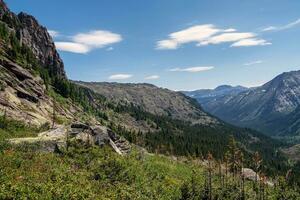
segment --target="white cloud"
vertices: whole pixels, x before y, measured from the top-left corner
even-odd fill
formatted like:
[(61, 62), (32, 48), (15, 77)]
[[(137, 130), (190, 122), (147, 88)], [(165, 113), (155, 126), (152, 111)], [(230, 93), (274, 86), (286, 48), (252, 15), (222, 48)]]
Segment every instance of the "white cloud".
[(76, 53), (85, 54), (89, 52), (90, 50), (91, 49), (87, 46), (83, 44), (71, 42), (55, 42), (55, 45), (58, 50), (69, 52)]
[(267, 41), (263, 39), (254, 38), (250, 38), (248, 39), (244, 39), (236, 42), (231, 45), (231, 47), (240, 47), (255, 46), (263, 46), (270, 45), (273, 43), (267, 42)]
[(199, 66), (195, 67), (181, 68), (174, 68), (169, 70), (169, 71), (174, 72), (187, 72), (194, 73), (199, 72), (206, 71), (214, 69), (214, 66)]
[(262, 29), (262, 32), (273, 31), (280, 31), (292, 28), (300, 24), (300, 19), (298, 19), (294, 21), (285, 25), (281, 26), (270, 26)]
[(226, 29), (222, 32), (236, 32), (238, 30), (231, 28), (227, 29)]
[(192, 42), (200, 42), (221, 31), (214, 26), (215, 25), (209, 24), (203, 24), (205, 25), (201, 25), (193, 26), (189, 28), (176, 32), (169, 34), (169, 39), (165, 40), (158, 41), (157, 44), (157, 49), (177, 49), (180, 45)]
[(277, 29), (277, 27), (271, 26), (268, 27), (264, 28), (263, 27), (262, 32), (270, 31), (273, 31)]
[(244, 39), (251, 38), (257, 36), (253, 33), (249, 33), (247, 32), (245, 33), (233, 32), (231, 33), (225, 33), (209, 38), (209, 39), (199, 43), (199, 45), (217, 44), (228, 42), (233, 42), (238, 41)]
[(72, 39), (74, 42), (84, 44), (90, 47), (97, 48), (101, 48), (108, 45), (116, 43), (122, 41), (122, 39), (121, 35), (113, 33), (109, 31), (97, 30), (93, 31), (91, 31), (87, 33), (80, 33), (72, 37)]
[[(242, 45), (245, 46), (257, 46), (262, 46), (262, 44), (266, 45), (271, 44), (262, 39), (257, 38), (257, 34), (250, 32), (238, 32), (235, 28), (224, 29), (218, 28), (212, 24), (205, 24), (203, 25), (198, 25), (176, 32), (169, 34), (168, 39), (161, 40), (156, 43), (156, 49), (164, 50), (169, 49), (167, 50), (175, 49), (179, 48), (181, 45), (189, 43), (195, 43), (199, 46), (203, 46), (212, 44), (231, 43), (241, 42), (243, 43), (247, 42), (252, 44), (250, 45)], [(233, 47), (237, 46), (240, 43), (236, 43)]]
[(131, 78), (133, 75), (129, 74), (116, 74), (112, 75), (108, 78), (111, 80), (123, 80)]
[[(95, 49), (102, 48), (112, 44), (117, 43), (122, 41), (122, 36), (118, 34), (103, 30), (94, 30), (96, 31), (91, 31), (87, 33), (80, 33), (73, 36), (69, 37), (71, 41), (59, 41), (55, 43), (58, 49), (62, 51), (66, 51), (70, 52), (77, 53), (85, 54)], [(110, 47), (106, 50), (113, 50), (113, 47)], [(53, 31), (52, 34), (56, 34)]]
[(160, 40), (162, 41), (158, 41), (157, 45), (157, 49), (177, 49), (179, 45), (180, 44), (173, 40)]
[(48, 30), (48, 32), (52, 38), (58, 37), (60, 34), (58, 31), (52, 30)]
[(152, 75), (144, 78), (147, 80), (153, 80), (158, 79), (161, 77), (157, 75)]
[(261, 60), (255, 60), (257, 61), (247, 62), (249, 63), (244, 63), (245, 66), (250, 66), (260, 64), (264, 62)]

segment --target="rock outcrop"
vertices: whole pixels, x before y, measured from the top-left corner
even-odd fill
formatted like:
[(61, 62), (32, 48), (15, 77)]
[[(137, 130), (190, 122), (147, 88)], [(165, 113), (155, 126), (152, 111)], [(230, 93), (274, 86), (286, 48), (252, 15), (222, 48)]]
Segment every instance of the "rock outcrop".
[(79, 123), (74, 123), (71, 125), (71, 129), (68, 134), (70, 138), (74, 138), (78, 140), (80, 140), (86, 143), (93, 145), (97, 145), (101, 147), (102, 146), (109, 143), (110, 139), (108, 134), (108, 130), (106, 127), (102, 126), (89, 126), (85, 124)]
[(6, 5), (3, 0), (0, 0), (0, 21), (8, 25), (8, 27), (14, 31), (21, 42), (21, 44), (25, 45), (30, 48), (35, 56), (38, 60), (40, 65), (48, 69), (51, 74), (62, 78), (66, 78), (66, 74), (64, 68), (64, 64), (57, 51), (56, 50), (55, 45), (51, 37), (46, 28), (40, 25), (36, 19), (32, 16), (22, 12), (20, 14), (16, 15), (8, 9)]
[(130, 143), (125, 139), (126, 138), (121, 137), (115, 133), (110, 130), (108, 130), (108, 132), (110, 144), (114, 149), (117, 153), (121, 154), (121, 155), (130, 153), (131, 149)]
[(41, 65), (48, 68), (51, 74), (61, 77), (66, 77), (64, 69), (64, 64), (57, 51), (54, 43), (51, 37), (46, 28), (40, 25), (36, 19), (32, 16), (22, 12), (17, 15), (22, 27), (18, 30), (18, 33), (21, 43), (31, 48), (31, 49), (40, 62)]
[(131, 147), (130, 143), (124, 138), (115, 133), (111, 130), (106, 127), (102, 126), (89, 126), (85, 124), (79, 123), (75, 123), (71, 125), (71, 129), (69, 133), (68, 133), (71, 138), (76, 138), (74, 139), (80, 140), (91, 145), (97, 145), (101, 147), (106, 144), (110, 144), (111, 146), (118, 154), (123, 155), (130, 153)]
[(261, 177), (253, 170), (249, 168), (243, 168), (242, 171), (242, 175), (245, 179), (253, 181), (262, 181), (266, 184), (270, 186), (274, 186), (274, 183), (266, 178), (265, 179), (261, 179), (263, 178)]
[[(53, 108), (53, 104), (52, 100), (47, 93), (46, 87), (43, 83), (43, 80), (39, 76), (35, 76), (31, 73), (29, 69), (24, 68), (15, 63), (4, 58), (0, 58), (0, 113), (5, 110), (7, 116), (13, 119), (17, 119), (24, 122), (28, 124), (40, 126), (46, 123), (51, 121), (52, 117)], [(57, 116), (62, 116), (67, 119), (72, 119), (78, 108), (69, 103), (70, 108), (66, 108), (61, 105), (56, 105)]]
[(38, 137), (24, 138), (18, 138), (9, 140), (11, 144), (19, 145), (24, 143), (35, 144), (37, 151), (48, 152), (62, 151), (62, 150), (67, 148), (67, 142), (75, 141), (76, 142), (81, 142), (87, 145), (96, 145), (100, 147), (100, 148), (107, 144), (111, 146), (118, 154), (123, 155), (129, 154), (131, 150), (131, 146), (129, 142), (125, 139), (104, 126), (91, 126), (81, 123), (74, 123), (69, 127), (59, 126), (56, 128), (39, 134)]

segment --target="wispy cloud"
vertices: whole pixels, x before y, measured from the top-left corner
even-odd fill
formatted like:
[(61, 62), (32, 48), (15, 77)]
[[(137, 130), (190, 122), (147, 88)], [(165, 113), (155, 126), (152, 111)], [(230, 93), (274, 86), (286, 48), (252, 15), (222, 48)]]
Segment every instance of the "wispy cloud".
[(115, 74), (108, 77), (110, 78), (108, 79), (113, 80), (123, 80), (128, 79), (134, 76), (130, 74)]
[(199, 72), (206, 71), (214, 69), (214, 66), (198, 66), (196, 67), (179, 68), (173, 68), (167, 71), (174, 72), (186, 72), (195, 73)]
[(300, 25), (300, 18), (292, 22), (285, 25), (279, 26), (271, 26), (264, 28), (261, 30), (262, 32), (275, 31), (280, 31), (292, 28), (298, 25)]
[(249, 62), (242, 64), (245, 66), (250, 66), (260, 64), (264, 63), (263, 62), (262, 60), (257, 60), (255, 61)]
[[(156, 48), (160, 50), (177, 49), (181, 46), (188, 43), (196, 43), (197, 46), (203, 46), (213, 44), (230, 43), (235, 44), (230, 47), (245, 46), (260, 46), (270, 44), (272, 44), (262, 39), (258, 38), (257, 34), (250, 32), (238, 32), (235, 28), (224, 29), (218, 28), (212, 24), (205, 24), (203, 25), (199, 25), (193, 26), (183, 30), (169, 34), (168, 39), (157, 41)], [(249, 44), (245, 44), (246, 41)]]
[(145, 77), (145, 80), (153, 80), (158, 79), (161, 77), (157, 75), (152, 75), (150, 76)]
[(211, 24), (205, 24), (203, 25), (198, 25), (176, 32), (169, 34), (169, 39), (165, 40), (158, 41), (157, 44), (157, 49), (177, 49), (180, 45), (192, 42), (200, 42), (204, 40), (221, 31), (213, 25)]
[(243, 39), (236, 42), (231, 45), (231, 47), (239, 47), (256, 46), (262, 46), (271, 45), (272, 43), (267, 41), (263, 39), (251, 38), (247, 38), (249, 39)]
[(249, 38), (252, 38), (256, 36), (254, 33), (250, 33), (246, 32), (244, 33), (235, 32), (231, 33), (224, 33), (210, 38), (206, 40), (199, 43), (198, 45), (203, 46), (201, 45), (218, 44), (228, 42), (234, 42)]
[(78, 53), (85, 54), (95, 49), (102, 48), (112, 44), (117, 43), (122, 41), (122, 36), (118, 34), (103, 30), (94, 30), (96, 31), (91, 31), (87, 33), (80, 33), (70, 37), (70, 41), (59, 41), (55, 42), (57, 49), (62, 51), (66, 51), (74, 53)]
[(52, 30), (48, 30), (48, 32), (52, 38), (58, 37), (60, 34), (58, 31)]

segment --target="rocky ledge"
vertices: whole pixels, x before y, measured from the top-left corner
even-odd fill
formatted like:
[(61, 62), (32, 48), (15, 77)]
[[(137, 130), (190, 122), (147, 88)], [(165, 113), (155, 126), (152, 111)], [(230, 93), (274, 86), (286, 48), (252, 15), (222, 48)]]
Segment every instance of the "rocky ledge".
[(105, 145), (110, 145), (118, 154), (123, 155), (129, 154), (131, 150), (131, 146), (129, 142), (125, 139), (106, 127), (97, 125), (95, 126), (90, 126), (86, 124), (80, 123), (74, 123), (70, 126), (59, 126), (54, 129), (41, 133), (37, 137), (27, 138), (17, 138), (9, 140), (10, 143), (15, 145), (30, 144), (36, 144), (36, 151), (49, 152), (61, 151), (66, 149), (69, 141), (74, 141), (83, 143), (87, 145), (95, 145), (101, 148)]

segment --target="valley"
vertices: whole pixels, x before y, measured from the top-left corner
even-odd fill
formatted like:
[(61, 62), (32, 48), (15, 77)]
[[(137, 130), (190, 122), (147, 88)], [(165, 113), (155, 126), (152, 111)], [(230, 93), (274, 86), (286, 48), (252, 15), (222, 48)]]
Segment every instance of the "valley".
[(224, 85), (212, 90), (199, 90), (191, 92), (178, 92), (146, 83), (89, 82), (70, 80), (67, 75), (64, 62), (48, 29), (40, 24), (36, 18), (23, 12), (16, 14), (9, 9), (3, 0), (0, 0), (0, 199), (183, 199), (261, 199), (297, 199), (300, 195), (299, 145), (291, 138), (299, 136), (300, 71), (285, 73), (258, 88), (234, 87)]

